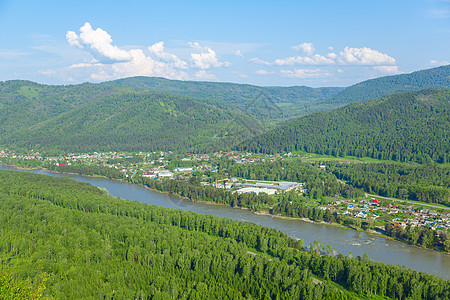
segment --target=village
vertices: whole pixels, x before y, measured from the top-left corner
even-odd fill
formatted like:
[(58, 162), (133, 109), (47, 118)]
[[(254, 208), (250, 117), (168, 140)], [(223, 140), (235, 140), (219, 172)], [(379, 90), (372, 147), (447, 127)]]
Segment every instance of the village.
[[(41, 166), (52, 164), (56, 166), (84, 164), (92, 165), (99, 165), (119, 170), (124, 173), (125, 177), (141, 176), (150, 179), (167, 179), (182, 180), (198, 175), (202, 186), (208, 186), (220, 189), (225, 189), (239, 193), (263, 193), (274, 196), (281, 193), (294, 192), (300, 195), (308, 196), (308, 191), (304, 183), (284, 181), (275, 182), (256, 180), (248, 180), (240, 178), (219, 176), (216, 161), (224, 157), (240, 164), (280, 161), (298, 156), (290, 153), (271, 155), (231, 152), (216, 152), (212, 154), (190, 154), (178, 156), (171, 152), (142, 152), (132, 153), (110, 152), (97, 152), (44, 157), (39, 152), (32, 152), (25, 154), (15, 154), (2, 150), (0, 154), (0, 159), (4, 158), (25, 161), (38, 161)], [(426, 227), (436, 230), (450, 230), (450, 209), (441, 210), (428, 208), (424, 205), (414, 205), (404, 202), (396, 202), (395, 201), (367, 196), (356, 199), (328, 198), (323, 201), (309, 201), (308, 205), (316, 206), (324, 210), (328, 210), (359, 221), (369, 220), (374, 223), (376, 228), (383, 228), (386, 223), (392, 224), (396, 229), (401, 230), (407, 227)], [(325, 171), (326, 165), (319, 165), (318, 168)], [(175, 160), (179, 164), (174, 164)]]

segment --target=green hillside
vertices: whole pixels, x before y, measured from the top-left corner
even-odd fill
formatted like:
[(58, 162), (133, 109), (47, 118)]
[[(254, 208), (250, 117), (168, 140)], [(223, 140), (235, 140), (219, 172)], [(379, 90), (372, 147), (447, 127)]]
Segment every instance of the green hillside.
[(450, 65), (430, 69), (422, 70), (408, 74), (404, 74), (391, 76), (387, 76), (361, 82), (346, 88), (326, 101), (327, 103), (336, 107), (355, 102), (365, 101), (375, 99), (392, 94), (403, 92), (421, 90), (431, 88), (450, 88)]
[(427, 90), (397, 94), (371, 101), (356, 103), (328, 112), (322, 112), (303, 117), (283, 126), (277, 128), (238, 146), (237, 149), (266, 153), (289, 151), (300, 151), (337, 156), (346, 156), (369, 157), (386, 160), (409, 161), (424, 163), (435, 161), (441, 163), (450, 162), (450, 90), (436, 89)]
[(15, 81), (0, 84), (0, 143), (4, 146), (33, 149), (52, 149), (61, 151), (142, 150), (164, 150), (195, 149), (212, 143), (215, 136), (220, 135), (233, 118), (232, 112), (182, 96), (146, 91), (140, 91), (130, 88), (88, 84), (69, 86), (46, 86), (29, 82)]
[(274, 113), (271, 119), (274, 123), (278, 123), (283, 122), (291, 118), (305, 115), (314, 112), (328, 110), (331, 108), (324, 100), (339, 92), (344, 88), (313, 88), (304, 86), (282, 87), (264, 87), (242, 84), (215, 82), (188, 81), (170, 80), (162, 78), (152, 77), (143, 77), (141, 76), (121, 79), (103, 83), (107, 85), (116, 85), (146, 89), (198, 98), (201, 101), (218, 106), (225, 109), (236, 108), (248, 112), (253, 107), (261, 106), (265, 102)]
[(58, 178), (22, 172), (0, 171), (0, 230), (2, 238), (0, 245), (0, 296), (8, 294), (8, 299), (48, 297), (59, 299), (287, 299), (375, 299), (379, 297), (421, 299), (448, 299), (450, 291), (449, 283), (440, 278), (399, 267), (371, 261), (367, 258), (321, 255), (315, 251), (306, 252), (300, 240), (293, 239), (275, 230), (252, 224), (127, 201), (109, 196), (94, 186), (67, 178)]

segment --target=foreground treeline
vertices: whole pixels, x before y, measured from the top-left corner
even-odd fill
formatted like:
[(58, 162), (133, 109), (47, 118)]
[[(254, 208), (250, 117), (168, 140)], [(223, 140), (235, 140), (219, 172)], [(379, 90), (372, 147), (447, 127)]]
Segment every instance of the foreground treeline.
[[(352, 295), (331, 285), (331, 281), (359, 294), (378, 295), (401, 299), (448, 299), (450, 295), (450, 283), (431, 275), (371, 261), (366, 258), (350, 258), (340, 255), (336, 257), (304, 251), (301, 242), (288, 237), (282, 233), (258, 225), (187, 212), (156, 207), (106, 196), (96, 187), (66, 178), (55, 178), (36, 174), (1, 171), (0, 176), (0, 229), (2, 237), (0, 244), (0, 258), (2, 273), (11, 274), (20, 280), (33, 279), (44, 273), (49, 275), (44, 294), (60, 298), (183, 298), (225, 299), (248, 298), (271, 299), (354, 299)], [(311, 274), (323, 278), (323, 284), (314, 285)]]
[(362, 189), (368, 193), (372, 193), (387, 197), (393, 197), (408, 200), (415, 200), (430, 203), (438, 203), (450, 206), (450, 166), (433, 164), (429, 165), (396, 164), (392, 163), (372, 163), (344, 164), (332, 162), (327, 162), (327, 170), (333, 173), (338, 178), (346, 181), (353, 186)]

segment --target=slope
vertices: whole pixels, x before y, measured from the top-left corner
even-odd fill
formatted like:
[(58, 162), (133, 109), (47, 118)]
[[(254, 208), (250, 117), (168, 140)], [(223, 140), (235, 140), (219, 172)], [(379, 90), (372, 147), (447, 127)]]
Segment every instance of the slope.
[(355, 103), (329, 112), (322, 112), (303, 117), (239, 145), (236, 149), (267, 153), (287, 151), (301, 151), (338, 156), (348, 156), (369, 157), (386, 160), (411, 161), (423, 163), (433, 161), (441, 163), (449, 162), (450, 157), (450, 89), (433, 89), (399, 94), (365, 102)]
[(258, 105), (257, 101), (261, 100), (272, 106), (271, 108), (277, 112), (272, 121), (276, 124), (287, 120), (314, 112), (330, 109), (328, 105), (323, 101), (339, 92), (343, 88), (313, 88), (304, 86), (282, 87), (263, 87), (245, 84), (241, 84), (218, 82), (184, 81), (163, 79), (165, 78), (149, 77), (134, 77), (121, 79), (103, 83), (106, 85), (114, 85), (132, 87), (153, 90), (162, 92), (194, 97), (201, 101), (218, 106), (225, 109), (236, 108), (249, 112), (252, 106)]
[(61, 86), (46, 86), (33, 83), (32, 82), (4, 82), (0, 94), (0, 142), (3, 146), (33, 149), (65, 151), (138, 150), (167, 150), (192, 149), (210, 143), (233, 118), (232, 113), (207, 104), (198, 102), (190, 98), (147, 91), (137, 91), (131, 88), (86, 84), (65, 87)]
[[(40, 287), (40, 293), (45, 297), (80, 299), (106, 298), (129, 299), (141, 298), (170, 299), (342, 299), (371, 298), (376, 295), (394, 298), (429, 299), (448, 299), (450, 290), (449, 283), (443, 279), (397, 266), (387, 265), (364, 258), (337, 257), (304, 251), (301, 242), (275, 230), (254, 224), (149, 205), (110, 197), (94, 186), (67, 178), (60, 178), (20, 172), (0, 171), (0, 231), (2, 235), (0, 246), (0, 280), (7, 277), (17, 280), (34, 280), (33, 285)], [(10, 288), (10, 279), (0, 289), (10, 295), (19, 291)], [(312, 275), (323, 278), (320, 284), (315, 284)]]
[(419, 90), (431, 88), (450, 88), (450, 65), (435, 68), (423, 70), (407, 74), (381, 77), (374, 79), (361, 82), (346, 88), (326, 101), (326, 102), (335, 107), (339, 107), (346, 104), (370, 100), (382, 97), (388, 95), (402, 92)]

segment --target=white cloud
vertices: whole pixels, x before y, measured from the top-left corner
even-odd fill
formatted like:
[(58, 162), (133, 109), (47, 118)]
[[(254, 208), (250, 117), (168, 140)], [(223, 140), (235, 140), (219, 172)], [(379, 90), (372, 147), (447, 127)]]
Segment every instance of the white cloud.
[(73, 31), (67, 31), (66, 36), (66, 40), (69, 42), (70, 46), (75, 46), (81, 48), (83, 48), (82, 44), (80, 43), (79, 36)]
[[(127, 47), (126, 50), (114, 45), (111, 37), (107, 32), (100, 28), (94, 29), (87, 21), (80, 29), (80, 34), (70, 31), (66, 32), (66, 41), (73, 47), (79, 48), (92, 54), (95, 58), (90, 61), (86, 60), (81, 63), (77, 63), (59, 70), (54, 70), (53, 74), (47, 73), (53, 76), (61, 76), (61, 78), (68, 78), (69, 74), (73, 78), (80, 78), (85, 81), (87, 76), (96, 81), (108, 80), (125, 77), (134, 76), (156, 76), (174, 79), (189, 79), (189, 74), (183, 71), (191, 68), (200, 69), (204, 72), (198, 72), (192, 75), (192, 78), (199, 79), (215, 79), (215, 75), (205, 72), (206, 69), (229, 66), (230, 63), (220, 61), (215, 51), (208, 47), (203, 47), (198, 43), (189, 43), (191, 52), (190, 55), (191, 61), (189, 64), (175, 55), (165, 50), (164, 42), (158, 42), (144, 49), (136, 47)], [(67, 74), (62, 75), (65, 71)]]
[(373, 69), (377, 71), (382, 73), (393, 74), (398, 74), (399, 72), (398, 66), (374, 66)]
[(371, 49), (366, 47), (362, 48), (353, 48), (345, 47), (345, 49), (339, 53), (338, 61), (340, 64), (359, 65), (392, 65), (396, 63), (395, 59), (391, 57), (376, 50)]
[(80, 34), (78, 35), (72, 31), (68, 31), (66, 35), (67, 40), (71, 46), (75, 46), (81, 48), (85, 47), (90, 50), (93, 55), (100, 61), (130, 61), (132, 58), (131, 54), (128, 51), (122, 50), (116, 46), (112, 45), (112, 41), (111, 37), (107, 32), (100, 28), (95, 29), (94, 31), (90, 24), (91, 23), (86, 22), (80, 29)]
[(258, 58), (253, 58), (248, 61), (251, 62), (258, 64), (267, 65), (271, 65), (271, 63), (260, 59)]
[(208, 71), (202, 70), (198, 70), (194, 75), (194, 76), (196, 79), (207, 80), (215, 80), (216, 78), (217, 77), (213, 74), (206, 72)]
[(257, 70), (255, 73), (255, 74), (260, 75), (265, 75), (273, 73), (274, 72), (270, 72), (266, 70), (260, 69), (261, 70)]
[(281, 70), (281, 73), (283, 77), (299, 78), (303, 79), (314, 78), (329, 77), (332, 75), (328, 72), (320, 69), (297, 69), (295, 70)]
[(234, 54), (239, 57), (241, 58), (245, 57), (244, 56), (240, 50), (238, 49), (234, 51)]
[(164, 51), (164, 43), (162, 42), (158, 42), (153, 45), (148, 47), (149, 52), (158, 58), (167, 62), (170, 62), (174, 67), (182, 69), (187, 69), (188, 67), (186, 62), (180, 59), (175, 55)]
[(438, 66), (449, 65), (450, 63), (450, 62), (446, 61), (430, 60), (430, 64), (433, 65)]
[(336, 62), (334, 60), (317, 54), (314, 54), (316, 55), (310, 57), (308, 56), (303, 57), (299, 56), (295, 57), (290, 57), (283, 59), (277, 59), (275, 60), (275, 64), (280, 66), (285, 65), (292, 65), (296, 64), (307, 65), (328, 65), (333, 64)]
[(193, 67), (198, 68), (203, 70), (211, 68), (215, 68), (224, 66), (228, 66), (231, 64), (227, 62), (220, 62), (214, 50), (208, 47), (202, 47), (197, 43), (191, 43), (190, 41), (189, 45), (194, 49), (201, 53), (191, 53), (191, 59)]
[(338, 56), (334, 53), (329, 53), (328, 52), (327, 57), (333, 60), (335, 60), (337, 57)]
[[(256, 58), (251, 59), (250, 62), (267, 65), (289, 66), (296, 65), (354, 65), (367, 65), (372, 66), (381, 65), (379, 66), (395, 65), (396, 63), (395, 59), (381, 52), (366, 47), (360, 48), (355, 48), (345, 47), (345, 49), (338, 54), (331, 52), (325, 56), (318, 54), (312, 54), (315, 50), (313, 45), (310, 42), (291, 47), (296, 50), (301, 50), (307, 54), (306, 56), (301, 56), (289, 57), (282, 59), (275, 59), (274, 63), (269, 62)], [(332, 46), (327, 49), (333, 50)]]
[(312, 43), (305, 43), (291, 47), (293, 49), (297, 51), (298, 51), (302, 50), (306, 55), (310, 56), (314, 53), (315, 49)]

